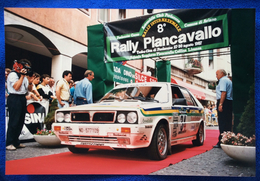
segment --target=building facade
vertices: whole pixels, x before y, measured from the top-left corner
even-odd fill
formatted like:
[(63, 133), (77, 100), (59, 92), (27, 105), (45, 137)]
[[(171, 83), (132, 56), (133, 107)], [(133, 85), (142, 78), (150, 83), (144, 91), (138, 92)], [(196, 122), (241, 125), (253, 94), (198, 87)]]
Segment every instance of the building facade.
[[(63, 9), (41, 8), (5, 8), (4, 13), (6, 44), (6, 67), (11, 68), (14, 60), (24, 58), (29, 59), (32, 63), (34, 71), (40, 74), (48, 74), (56, 80), (61, 79), (63, 70), (70, 70), (74, 72), (73, 79), (75, 81), (82, 79), (85, 71), (88, 67), (87, 63), (88, 53), (88, 42), (87, 27), (92, 25), (124, 19), (137, 17), (153, 13), (167, 11), (159, 9), (155, 10), (137, 9)], [(171, 62), (171, 76), (172, 80), (197, 92), (197, 96), (204, 104), (208, 104), (208, 101), (215, 102), (214, 85), (212, 90), (209, 85), (213, 85), (217, 80), (215, 74), (216, 70), (221, 68), (226, 70), (232, 76), (231, 70), (230, 47), (225, 48), (179, 55), (168, 57), (163, 57), (152, 59), (145, 59), (126, 62), (125, 66), (129, 67), (143, 74), (155, 76), (156, 68), (156, 61), (166, 60)], [(189, 73), (187, 66), (191, 59), (200, 62), (201, 67), (199, 72)], [(201, 97), (198, 92), (202, 92), (207, 96)]]

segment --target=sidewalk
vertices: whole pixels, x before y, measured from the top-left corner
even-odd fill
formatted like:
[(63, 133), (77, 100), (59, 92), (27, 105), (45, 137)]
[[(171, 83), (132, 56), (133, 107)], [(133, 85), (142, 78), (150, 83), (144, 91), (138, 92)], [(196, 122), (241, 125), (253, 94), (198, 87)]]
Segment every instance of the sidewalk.
[[(192, 176), (222, 176), (227, 177), (225, 176), (236, 177), (256, 177), (256, 168), (255, 164), (248, 164), (237, 161), (229, 157), (222, 149), (218, 148), (214, 148), (209, 151), (199, 155), (193, 157), (187, 160), (184, 160), (178, 163), (163, 169), (150, 174), (151, 175), (161, 175)], [(219, 126), (210, 126), (205, 129), (212, 129), (217, 130)], [(213, 146), (217, 143), (212, 143)]]

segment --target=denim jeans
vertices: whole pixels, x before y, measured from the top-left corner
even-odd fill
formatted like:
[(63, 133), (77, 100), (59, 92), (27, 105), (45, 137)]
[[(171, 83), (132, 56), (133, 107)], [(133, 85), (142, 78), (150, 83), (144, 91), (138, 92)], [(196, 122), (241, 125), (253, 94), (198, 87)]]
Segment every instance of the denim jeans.
[(69, 107), (69, 102), (65, 101), (60, 101), (66, 105), (63, 106), (62, 107), (58, 101), (58, 107), (61, 108), (65, 108)]
[(76, 101), (76, 105), (79, 105), (88, 104), (87, 100), (82, 99), (78, 99), (77, 97)]

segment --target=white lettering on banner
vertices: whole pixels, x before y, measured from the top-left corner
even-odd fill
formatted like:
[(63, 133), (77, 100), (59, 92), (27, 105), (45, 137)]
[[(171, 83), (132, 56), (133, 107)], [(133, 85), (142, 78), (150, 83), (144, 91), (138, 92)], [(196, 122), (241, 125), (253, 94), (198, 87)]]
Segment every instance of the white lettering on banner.
[(136, 72), (135, 75), (135, 82), (157, 82), (157, 79), (154, 77), (153, 77), (143, 74)]
[(114, 68), (114, 72), (120, 73), (121, 75), (121, 71), (119, 67), (113, 66)]
[(124, 73), (123, 74), (132, 78), (136, 78), (134, 76), (136, 75), (133, 75), (131, 71), (124, 70)]
[(137, 42), (133, 43), (132, 40), (128, 40), (127, 42), (126, 40), (126, 44), (121, 44), (118, 42), (111, 42), (111, 53), (118, 52), (123, 52), (132, 51), (132, 53), (135, 53), (137, 49), (139, 42)]
[(174, 45), (177, 43), (182, 44), (180, 43), (185, 43), (194, 41), (194, 40), (198, 41), (220, 36), (222, 32), (220, 28), (219, 27), (215, 27), (212, 31), (212, 27), (210, 26), (206, 26), (205, 28), (204, 26), (204, 31), (200, 30), (197, 30), (199, 31), (184, 34), (180, 34), (178, 37), (174, 35), (169, 38), (170, 37), (155, 38), (154, 36), (150, 37), (146, 37), (143, 39), (144, 45), (144, 49), (145, 49), (149, 46), (147, 45), (151, 45), (152, 48), (165, 46)]
[(26, 113), (25, 118), (25, 124), (38, 123), (43, 123), (44, 121), (45, 114), (43, 113), (30, 113), (32, 114)]
[[(144, 48), (148, 50), (136, 50), (138, 49), (139, 42), (133, 42), (132, 40), (128, 40), (124, 43), (117, 42), (111, 42), (111, 53), (120, 52), (130, 52), (140, 54), (146, 53), (150, 53), (155, 50), (148, 49), (148, 46), (151, 46), (151, 48), (164, 48), (164, 46), (176, 45), (177, 46), (176, 44), (191, 43), (194, 41), (199, 41), (218, 37), (220, 36), (222, 32), (221, 28), (217, 27), (216, 27), (212, 29), (212, 26), (206, 26), (201, 30), (185, 33), (186, 34), (181, 34), (178, 36), (174, 35), (170, 37), (155, 38), (154, 36), (150, 37), (144, 37), (143, 40)], [(131, 36), (137, 36), (137, 34), (131, 34)], [(139, 58), (137, 57), (132, 57), (135, 58)], [(142, 58), (146, 58), (144, 57), (139, 57)], [(187, 44), (186, 47), (187, 49)], [(159, 51), (161, 50), (156, 50)], [(151, 56), (146, 56), (149, 57)]]

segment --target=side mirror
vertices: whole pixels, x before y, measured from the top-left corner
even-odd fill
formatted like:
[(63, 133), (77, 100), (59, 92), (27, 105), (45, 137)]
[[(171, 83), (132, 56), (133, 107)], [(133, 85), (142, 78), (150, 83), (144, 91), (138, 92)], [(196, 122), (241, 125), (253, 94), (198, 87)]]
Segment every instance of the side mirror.
[(173, 105), (187, 105), (187, 102), (185, 98), (181, 98), (175, 99), (175, 97), (172, 101)]

